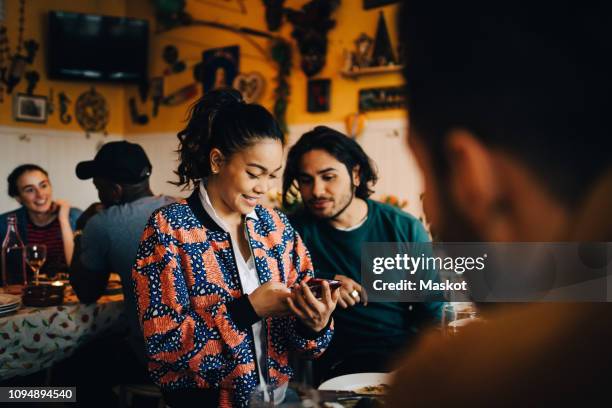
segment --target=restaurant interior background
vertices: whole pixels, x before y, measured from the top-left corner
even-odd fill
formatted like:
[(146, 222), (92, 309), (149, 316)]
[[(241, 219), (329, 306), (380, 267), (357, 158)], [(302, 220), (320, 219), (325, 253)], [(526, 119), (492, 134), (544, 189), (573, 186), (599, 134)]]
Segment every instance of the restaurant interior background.
[[(286, 0), (282, 6), (295, 12), (293, 22), (284, 17), (276, 31), (270, 31), (266, 19), (266, 3), (279, 4), (284, 2), (252, 0), (78, 0), (0, 0), (0, 23), (6, 30), (0, 41), (4, 61), (0, 61), (5, 73), (0, 109), (0, 136), (2, 143), (0, 166), (0, 191), (6, 192), (6, 176), (16, 165), (35, 162), (49, 171), (55, 196), (83, 209), (98, 199), (93, 183), (76, 179), (74, 170), (78, 161), (91, 159), (102, 143), (114, 140), (126, 140), (143, 145), (153, 164), (152, 189), (156, 194), (187, 195), (167, 182), (174, 179), (177, 141), (176, 134), (184, 125), (187, 109), (202, 92), (202, 78), (237, 55), (239, 61), (226, 74), (231, 77), (235, 68), (244, 87), (255, 101), (273, 111), (286, 104), (285, 119), (289, 143), (316, 125), (326, 125), (353, 135), (377, 164), (380, 177), (374, 197), (382, 200), (393, 194), (400, 205), (406, 201), (404, 209), (419, 217), (421, 213), (422, 180), (415, 163), (406, 146), (406, 122), (401, 98), (396, 93), (403, 81), (399, 68), (395, 19), (399, 4), (388, 0), (342, 0), (328, 18), (321, 15), (315, 0)], [(47, 70), (49, 51), (49, 14), (52, 10), (141, 19), (149, 23), (148, 81), (140, 85), (116, 83), (49, 79)], [(330, 19), (336, 23), (328, 32), (326, 62), (321, 70), (308, 77), (301, 67), (303, 59), (293, 32), (303, 28), (326, 32), (318, 25)], [(39, 46), (34, 55), (20, 70), (12, 67), (10, 57), (15, 54), (21, 37), (21, 55), (26, 56), (32, 40)], [(18, 103), (29, 98), (44, 108), (37, 118), (19, 116)], [(372, 53), (389, 52), (387, 32), (392, 56), (380, 67), (360, 69), (363, 64), (380, 65), (368, 60)], [(0, 212), (11, 210), (18, 205), (6, 194), (0, 194)], [(287, 61), (292, 65), (279, 91), (289, 93), (287, 98), (278, 98), (279, 72), (288, 68)], [(290, 46), (291, 60), (283, 60), (285, 49), (271, 47), (279, 39)], [(9, 94), (6, 81), (13, 73), (12, 81), (19, 80)], [(191, 25), (183, 25), (185, 15), (190, 17)]]

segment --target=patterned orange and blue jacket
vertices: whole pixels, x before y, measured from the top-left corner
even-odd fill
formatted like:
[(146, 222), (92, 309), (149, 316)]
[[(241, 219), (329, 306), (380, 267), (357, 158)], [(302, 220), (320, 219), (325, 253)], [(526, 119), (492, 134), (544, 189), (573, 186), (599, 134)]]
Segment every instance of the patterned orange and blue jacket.
[[(252, 325), (260, 320), (242, 289), (229, 234), (220, 228), (204, 210), (196, 191), (187, 200), (164, 207), (153, 213), (143, 233), (132, 274), (139, 318), (143, 329), (149, 373), (154, 382), (165, 391), (204, 389), (219, 390), (219, 407), (247, 406), (250, 394), (259, 384)], [(270, 281), (282, 282), (289, 287), (313, 276), (313, 268), (309, 254), (300, 237), (281, 212), (256, 206), (257, 220), (247, 218), (246, 229), (256, 268), (261, 284)], [(277, 385), (290, 381), (292, 370), (288, 362), (288, 354), (292, 349), (307, 358), (317, 358), (329, 344), (333, 331), (333, 322), (319, 333), (311, 332), (293, 316), (265, 318), (264, 330), (267, 335), (266, 366), (261, 370), (269, 384)]]

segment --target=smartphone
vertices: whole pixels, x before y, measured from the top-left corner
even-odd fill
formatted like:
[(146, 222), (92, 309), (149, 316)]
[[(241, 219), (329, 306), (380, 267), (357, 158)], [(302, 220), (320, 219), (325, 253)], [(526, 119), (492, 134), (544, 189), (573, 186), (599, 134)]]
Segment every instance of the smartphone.
[(322, 297), (322, 291), (323, 287), (322, 285), (323, 281), (327, 281), (329, 285), (332, 292), (338, 288), (342, 285), (340, 281), (331, 279), (312, 278), (305, 284), (307, 284), (315, 297), (320, 298)]

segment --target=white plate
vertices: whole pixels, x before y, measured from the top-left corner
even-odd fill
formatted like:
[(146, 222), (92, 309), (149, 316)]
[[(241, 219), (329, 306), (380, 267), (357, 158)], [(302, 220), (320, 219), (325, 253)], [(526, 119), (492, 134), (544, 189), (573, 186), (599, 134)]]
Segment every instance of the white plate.
[(0, 294), (0, 306), (8, 306), (12, 305), (17, 304), (21, 301), (21, 297), (16, 295), (6, 294)]
[(335, 390), (354, 391), (360, 388), (368, 386), (376, 386), (382, 384), (390, 384), (391, 376), (387, 373), (357, 373), (355, 374), (350, 374), (332, 378), (322, 383), (318, 388), (320, 390)]
[(20, 308), (18, 307), (16, 307), (13, 309), (4, 310), (0, 311), (0, 317), (11, 314), (15, 312)]
[(3, 312), (9, 310), (13, 310), (17, 309), (22, 305), (19, 303), (13, 305), (0, 307), (0, 312)]

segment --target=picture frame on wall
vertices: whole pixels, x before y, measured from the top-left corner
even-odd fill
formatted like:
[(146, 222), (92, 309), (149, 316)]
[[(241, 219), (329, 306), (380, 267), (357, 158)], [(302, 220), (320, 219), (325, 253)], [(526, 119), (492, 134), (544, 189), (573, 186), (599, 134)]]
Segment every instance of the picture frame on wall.
[(38, 95), (30, 95), (22, 93), (18, 93), (13, 98), (13, 118), (15, 121), (36, 123), (47, 123), (48, 107), (48, 100), (46, 96)]
[(383, 6), (388, 5), (399, 2), (399, 0), (363, 0), (363, 8), (367, 10), (368, 9), (370, 9)]
[(330, 109), (330, 99), (331, 79), (315, 79), (313, 80), (309, 80), (307, 86), (307, 111), (311, 113), (315, 113), (328, 112)]

